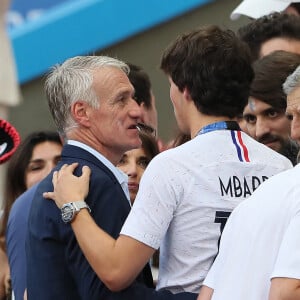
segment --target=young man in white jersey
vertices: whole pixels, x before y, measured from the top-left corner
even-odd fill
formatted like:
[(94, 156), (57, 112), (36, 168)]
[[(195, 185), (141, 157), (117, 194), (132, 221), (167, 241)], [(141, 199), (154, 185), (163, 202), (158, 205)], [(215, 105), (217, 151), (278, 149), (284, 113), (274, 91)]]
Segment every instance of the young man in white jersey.
[[(236, 300), (250, 300), (254, 299), (265, 300), (275, 300), (300, 299), (300, 237), (299, 233), (300, 223), (300, 187), (299, 182), (300, 168), (298, 164), (295, 168), (282, 173), (275, 176), (262, 185), (253, 195), (237, 207), (231, 215), (226, 225), (222, 236), (219, 253), (204, 282), (198, 300), (221, 300), (225, 299)], [(287, 96), (287, 115), (292, 119), (291, 136), (300, 143), (300, 121), (299, 117), (300, 99), (300, 66), (288, 78), (283, 86)]]
[[(179, 128), (183, 133), (191, 135), (191, 141), (160, 154), (151, 162), (143, 176), (135, 203), (118, 239), (113, 239), (96, 225), (87, 210), (81, 210), (71, 223), (82, 249), (91, 265), (106, 285), (113, 290), (123, 289), (135, 278), (138, 272), (153, 254), (156, 249), (160, 247), (160, 263), (157, 290), (167, 289), (175, 293), (186, 291), (198, 293), (205, 277), (218, 252), (218, 243), (222, 229), (231, 211), (246, 198), (264, 181), (273, 175), (291, 167), (291, 163), (284, 157), (254, 140), (240, 130), (235, 118), (242, 112), (247, 101), (250, 84), (253, 77), (250, 55), (245, 44), (238, 39), (231, 30), (222, 30), (216, 26), (207, 26), (179, 36), (164, 52), (161, 63), (161, 68), (169, 78), (170, 86), (170, 96)], [(71, 175), (76, 165), (66, 166), (54, 176), (55, 194), (46, 192), (45, 196), (55, 198), (59, 207), (65, 203), (84, 199), (86, 190), (81, 187), (82, 179)], [(83, 181), (89, 177), (85, 174)]]

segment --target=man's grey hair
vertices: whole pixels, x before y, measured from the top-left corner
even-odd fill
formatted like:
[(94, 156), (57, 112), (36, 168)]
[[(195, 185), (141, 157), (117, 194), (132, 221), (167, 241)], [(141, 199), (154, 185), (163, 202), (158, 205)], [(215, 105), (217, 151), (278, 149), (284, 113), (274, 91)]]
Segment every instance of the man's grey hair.
[(283, 85), (283, 89), (286, 95), (289, 95), (296, 87), (300, 87), (300, 64), (293, 73), (287, 77), (287, 78)]
[(126, 63), (114, 58), (106, 56), (78, 56), (67, 60), (63, 64), (54, 66), (46, 78), (45, 86), (45, 90), (49, 106), (52, 116), (60, 134), (64, 134), (71, 129), (78, 126), (76, 122), (72, 117), (70, 108), (73, 103), (79, 100), (87, 102), (91, 106), (95, 108), (99, 108), (99, 100), (92, 86), (93, 82), (93, 71), (97, 70), (103, 67), (115, 67), (123, 71), (128, 75), (129, 73), (129, 68)]

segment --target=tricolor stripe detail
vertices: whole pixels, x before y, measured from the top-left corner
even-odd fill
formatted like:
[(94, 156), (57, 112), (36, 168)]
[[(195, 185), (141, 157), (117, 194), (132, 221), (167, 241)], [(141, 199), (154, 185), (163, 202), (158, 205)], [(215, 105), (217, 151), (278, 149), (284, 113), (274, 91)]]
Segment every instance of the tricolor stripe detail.
[(242, 162), (250, 162), (250, 161), (247, 148), (243, 142), (242, 138), (241, 131), (233, 131), (232, 129), (231, 134), (232, 140), (236, 148), (239, 160)]

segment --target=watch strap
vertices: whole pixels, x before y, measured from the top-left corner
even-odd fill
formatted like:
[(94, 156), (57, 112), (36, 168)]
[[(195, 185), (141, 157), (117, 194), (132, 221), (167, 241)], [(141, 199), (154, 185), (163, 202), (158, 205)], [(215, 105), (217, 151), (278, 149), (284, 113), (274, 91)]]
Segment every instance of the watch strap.
[(72, 222), (81, 209), (85, 209), (86, 208), (91, 214), (91, 210), (90, 208), (85, 201), (81, 200), (83, 201), (70, 202), (63, 205), (61, 209), (62, 219), (64, 223), (68, 223)]
[(73, 206), (74, 206), (77, 213), (82, 209), (85, 208), (87, 208), (90, 213), (91, 211), (91, 210), (87, 203), (86, 202), (82, 200), (83, 201), (80, 201), (72, 202)]

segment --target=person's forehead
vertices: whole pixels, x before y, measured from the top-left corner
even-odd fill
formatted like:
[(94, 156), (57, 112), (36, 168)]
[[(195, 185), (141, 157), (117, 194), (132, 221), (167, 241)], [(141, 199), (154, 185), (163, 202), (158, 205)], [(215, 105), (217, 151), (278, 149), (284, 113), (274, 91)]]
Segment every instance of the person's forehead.
[(290, 109), (292, 108), (300, 105), (300, 87), (296, 88), (287, 96), (287, 108)]
[(62, 145), (56, 142), (52, 141), (44, 141), (40, 143), (39, 143), (33, 148), (31, 160), (39, 158), (41, 159), (52, 158), (57, 157), (55, 156), (60, 155), (62, 149)]
[(126, 84), (130, 83), (130, 82), (126, 73), (122, 70), (116, 67), (110, 66), (106, 66), (98, 69), (93, 70), (93, 81), (94, 85), (97, 84), (105, 85), (108, 84), (115, 84), (126, 83)]
[(284, 13), (291, 14), (299, 16), (299, 13), (296, 8), (292, 6), (292, 3), (299, 3), (299, 1), (288, 1), (286, 2), (291, 2), (291, 6), (290, 4), (283, 12)]
[(257, 115), (268, 109), (273, 108), (273, 106), (258, 99), (250, 97), (248, 103), (244, 109), (243, 115), (244, 114), (250, 114)]
[(142, 156), (146, 156), (145, 152), (143, 147), (141, 147), (139, 148), (133, 149), (126, 152), (125, 153), (128, 157), (137, 158), (138, 158)]
[(287, 38), (281, 37), (276, 37), (271, 39), (264, 42), (261, 46), (260, 53), (260, 57), (266, 56), (267, 55), (275, 51), (281, 50), (298, 54), (300, 54), (300, 40)]
[(124, 93), (128, 94), (129, 93), (134, 93), (134, 88), (130, 82), (128, 78), (127, 74), (120, 69), (115, 67), (105, 67), (95, 70), (93, 76), (93, 84), (92, 84), (94, 91), (104, 99), (108, 98), (110, 94), (116, 95)]
[(148, 157), (143, 147), (138, 148), (134, 149), (125, 152), (123, 156), (124, 160), (125, 158), (127, 162), (128, 163), (124, 162), (123, 165), (125, 164), (125, 165), (129, 163), (135, 162), (136, 163), (139, 159), (144, 158), (148, 158)]

